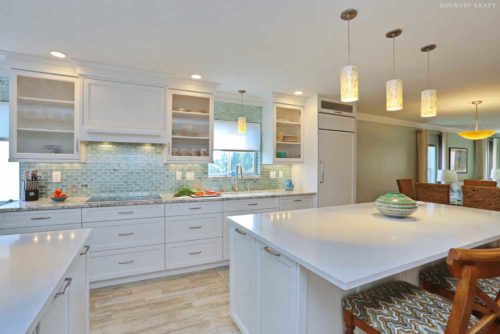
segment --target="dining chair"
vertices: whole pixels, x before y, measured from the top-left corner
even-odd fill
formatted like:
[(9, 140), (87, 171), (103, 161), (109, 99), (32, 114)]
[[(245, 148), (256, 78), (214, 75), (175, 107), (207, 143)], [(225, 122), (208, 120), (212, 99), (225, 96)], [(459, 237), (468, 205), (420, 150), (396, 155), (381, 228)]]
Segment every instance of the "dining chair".
[(450, 189), (449, 185), (445, 184), (416, 183), (416, 196), (419, 201), (435, 203), (442, 204), (450, 204)]
[(415, 199), (415, 193), (414, 184), (412, 179), (397, 179), (398, 191), (403, 194), (413, 199)]
[(462, 188), (462, 192), (463, 206), (466, 207), (482, 209), (500, 211), (500, 188), (492, 187), (485, 187), (471, 186), (464, 185)]
[(467, 179), (465, 180), (464, 181), (464, 185), (469, 186), (491, 187), (493, 187), (493, 188), (497, 186), (497, 181), (485, 180), (477, 180)]
[[(500, 301), (498, 297), (493, 298), (478, 288), (479, 280), (500, 277), (500, 248), (493, 249), (451, 249), (448, 254), (447, 263), (450, 273), (457, 279), (456, 292), (452, 301), (437, 294), (429, 292), (409, 283), (401, 281), (391, 281), (358, 293), (347, 296), (343, 300), (345, 334), (353, 334), (355, 329), (359, 328), (368, 334), (391, 334), (410, 333), (417, 334), (440, 333), (450, 334), (499, 333), (500, 329)], [(475, 299), (480, 299), (485, 305), (482, 314), (479, 318), (472, 314)], [(495, 290), (497, 296), (500, 289), (498, 285)]]

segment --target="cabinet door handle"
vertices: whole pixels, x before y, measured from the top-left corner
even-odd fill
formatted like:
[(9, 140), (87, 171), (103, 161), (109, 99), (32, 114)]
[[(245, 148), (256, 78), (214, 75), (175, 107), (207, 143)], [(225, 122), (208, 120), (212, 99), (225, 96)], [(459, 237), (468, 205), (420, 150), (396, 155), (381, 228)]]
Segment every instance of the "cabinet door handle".
[(202, 207), (190, 207), (189, 210), (198, 210), (202, 209)]
[(242, 231), (237, 228), (235, 230), (238, 234), (242, 235), (246, 235), (246, 233)]
[(297, 202), (302, 202), (302, 199), (295, 199), (292, 201)]
[(201, 226), (190, 226), (189, 229), (200, 229), (203, 227)]
[(189, 255), (197, 255), (202, 254), (202, 251), (198, 251), (194, 252), (189, 252)]
[(264, 249), (266, 252), (274, 256), (278, 256), (277, 257), (281, 256), (281, 254), (275, 251), (269, 247), (267, 246), (265, 246)]
[(68, 289), (72, 282), (72, 278), (65, 278), (65, 285), (62, 291), (57, 293), (56, 293), (54, 298), (56, 298), (62, 295), (66, 294), (67, 289)]
[(130, 236), (136, 234), (133, 232), (128, 232), (126, 233), (118, 233), (117, 235), (121, 237)]
[(45, 216), (47, 217), (31, 217), (31, 220), (47, 220), (52, 218), (49, 216)]
[(83, 251), (79, 254), (82, 256), (87, 254), (90, 248), (90, 246), (89, 245), (86, 245), (83, 247)]
[(249, 203), (248, 206), (256, 206), (259, 204), (257, 203)]
[(320, 163), (320, 183), (324, 183), (324, 177), (325, 175), (324, 164), (321, 160)]
[(126, 214), (132, 214), (135, 212), (133, 211), (121, 211), (117, 213), (122, 215)]
[(118, 264), (123, 265), (131, 264), (135, 262), (134, 260), (130, 260), (128, 261), (124, 261), (118, 262)]

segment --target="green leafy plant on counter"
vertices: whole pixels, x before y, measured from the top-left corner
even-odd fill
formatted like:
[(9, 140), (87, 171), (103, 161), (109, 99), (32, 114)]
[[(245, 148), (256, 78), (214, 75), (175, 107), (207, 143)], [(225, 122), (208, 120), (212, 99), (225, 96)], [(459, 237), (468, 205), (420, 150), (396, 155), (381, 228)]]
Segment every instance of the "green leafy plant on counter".
[(192, 195), (196, 192), (189, 188), (180, 188), (174, 195), (174, 197), (177, 197), (188, 196)]

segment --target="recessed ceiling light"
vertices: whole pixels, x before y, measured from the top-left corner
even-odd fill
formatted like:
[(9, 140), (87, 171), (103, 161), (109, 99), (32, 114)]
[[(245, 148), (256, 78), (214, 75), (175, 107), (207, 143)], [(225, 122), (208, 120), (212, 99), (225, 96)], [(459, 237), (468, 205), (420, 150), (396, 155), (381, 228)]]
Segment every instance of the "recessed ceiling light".
[(192, 74), (191, 77), (193, 79), (198, 80), (202, 79), (202, 76), (198, 74)]
[(296, 91), (295, 90), (294, 95), (301, 95), (304, 93), (301, 91)]
[(51, 55), (58, 58), (65, 58), (67, 57), (65, 53), (58, 51), (50, 51), (50, 55)]

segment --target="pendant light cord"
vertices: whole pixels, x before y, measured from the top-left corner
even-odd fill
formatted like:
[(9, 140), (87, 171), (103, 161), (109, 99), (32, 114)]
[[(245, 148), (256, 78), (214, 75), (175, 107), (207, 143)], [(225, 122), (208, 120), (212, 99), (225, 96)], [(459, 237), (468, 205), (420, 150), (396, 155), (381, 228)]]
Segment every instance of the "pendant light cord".
[(476, 109), (475, 114), (475, 130), (478, 131), (479, 127), (478, 111), (478, 104), (475, 104)]
[(430, 52), (428, 49), (427, 54), (428, 65), (427, 72), (427, 87), (430, 88)]
[(347, 43), (348, 41), (347, 49), (347, 53), (348, 65), (350, 65), (350, 16), (347, 21), (347, 34), (348, 38)]
[(397, 77), (396, 76), (396, 68), (395, 51), (395, 38), (394, 36), (392, 37), (393, 43), (393, 78)]

